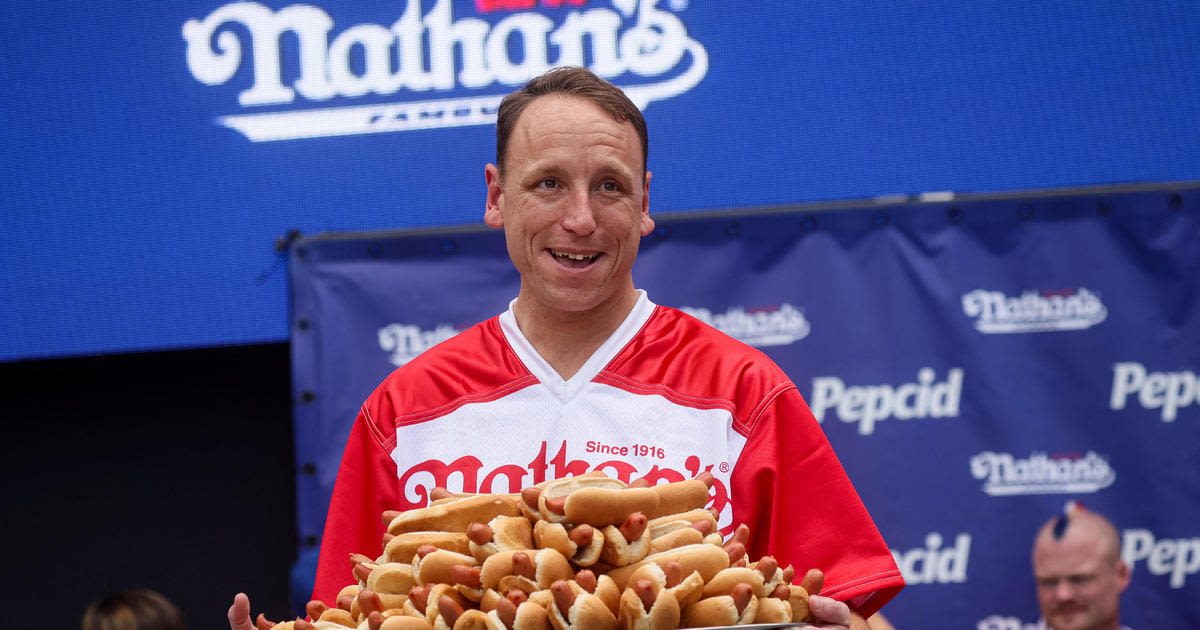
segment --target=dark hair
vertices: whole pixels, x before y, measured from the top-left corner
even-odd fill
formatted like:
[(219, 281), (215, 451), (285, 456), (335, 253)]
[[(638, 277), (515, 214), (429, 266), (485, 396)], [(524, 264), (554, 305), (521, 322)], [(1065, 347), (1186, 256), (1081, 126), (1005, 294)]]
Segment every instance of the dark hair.
[(83, 630), (187, 630), (182, 614), (178, 608), (159, 593), (144, 588), (124, 591), (93, 601), (84, 614), (81, 626)]
[(643, 159), (642, 172), (646, 170), (648, 154), (648, 135), (644, 116), (622, 90), (588, 70), (580, 67), (565, 66), (552, 69), (526, 83), (523, 88), (506, 96), (498, 108), (496, 131), (497, 165), (502, 175), (504, 171), (507, 142), (522, 112), (532, 101), (544, 95), (555, 94), (578, 96), (595, 103), (619, 122), (629, 122), (634, 126), (642, 145)]

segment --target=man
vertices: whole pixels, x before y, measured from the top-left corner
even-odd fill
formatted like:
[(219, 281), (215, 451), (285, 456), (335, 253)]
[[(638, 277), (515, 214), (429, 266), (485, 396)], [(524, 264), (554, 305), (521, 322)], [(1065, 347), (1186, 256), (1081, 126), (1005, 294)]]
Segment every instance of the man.
[(1037, 584), (1039, 605), (1047, 625), (1055, 630), (1117, 630), (1122, 627), (1119, 620), (1119, 597), (1130, 582), (1130, 569), (1120, 556), (1120, 540), (1117, 530), (1108, 519), (1077, 504), (1071, 504), (1063, 515), (1050, 520), (1038, 532), (1032, 552), (1032, 563)]
[[(508, 310), (431, 349), (391, 374), (364, 403), (347, 444), (327, 519), (314, 597), (329, 602), (351, 578), (346, 555), (378, 549), (381, 533), (380, 512), (424, 505), (433, 486), (446, 485), (453, 491), (514, 491), (550, 478), (600, 469), (624, 479), (679, 480), (707, 470), (715, 476), (713, 507), (720, 511), (722, 527), (747, 522), (753, 537), (748, 548), (752, 559), (768, 553), (803, 572), (812, 566), (826, 571), (826, 598), (814, 597), (811, 609), (827, 628), (866, 627), (859, 614), (873, 613), (904, 586), (891, 555), (794, 384), (763, 354), (676, 310), (657, 306), (634, 287), (631, 272), (641, 238), (651, 232), (646, 126), (639, 111), (620, 90), (583, 69), (565, 67), (537, 78), (502, 102), (497, 119), (497, 163), (486, 167), (485, 223), (504, 230), (509, 255), (521, 278), (519, 293)], [(236, 630), (248, 626), (248, 605), (240, 595), (229, 615)]]

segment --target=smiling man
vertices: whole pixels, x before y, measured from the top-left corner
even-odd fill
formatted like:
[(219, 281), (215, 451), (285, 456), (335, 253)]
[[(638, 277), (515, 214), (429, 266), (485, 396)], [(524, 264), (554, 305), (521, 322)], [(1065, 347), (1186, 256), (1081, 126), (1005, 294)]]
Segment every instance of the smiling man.
[(485, 172), (488, 194), (484, 220), (489, 226), (504, 229), (509, 255), (521, 276), (520, 293), (512, 308), (519, 327), (534, 348), (563, 379), (569, 379), (624, 320), (639, 299), (631, 276), (641, 237), (653, 231), (654, 223), (649, 214), (649, 173), (644, 169), (643, 139), (632, 122), (619, 120), (595, 101), (581, 95), (553, 94), (511, 101), (498, 127), (498, 165), (487, 165)]
[(1032, 555), (1040, 608), (1047, 625), (1055, 630), (1118, 630), (1122, 628), (1119, 618), (1119, 600), (1131, 577), (1129, 567), (1120, 556), (1120, 540), (1117, 530), (1107, 518), (1073, 503), (1063, 515), (1052, 519), (1043, 526), (1036, 537)]
[[(455, 492), (514, 492), (554, 478), (598, 470), (628, 482), (643, 479), (652, 484), (687, 479), (708, 471), (713, 477), (710, 507), (727, 533), (744, 522), (751, 530), (746, 552), (753, 560), (770, 553), (784, 566), (794, 564), (800, 579), (810, 567), (824, 571), (824, 597), (814, 596), (809, 604), (820, 628), (866, 628), (864, 620), (904, 587), (890, 552), (795, 385), (766, 355), (677, 310), (657, 305), (634, 286), (632, 271), (641, 238), (651, 232), (647, 131), (642, 115), (620, 90), (583, 68), (562, 68), (536, 78), (501, 103), (497, 124), (497, 163), (485, 167), (485, 223), (504, 231), (508, 252), (521, 278), (519, 293), (504, 312), (428, 350), (387, 377), (363, 404), (346, 446), (327, 517), (314, 597), (330, 604), (354, 578), (347, 557), (352, 553), (377, 554), (385, 528), (380, 513), (425, 505), (436, 486)], [(240, 594), (229, 612), (232, 629), (250, 630), (249, 604)]]

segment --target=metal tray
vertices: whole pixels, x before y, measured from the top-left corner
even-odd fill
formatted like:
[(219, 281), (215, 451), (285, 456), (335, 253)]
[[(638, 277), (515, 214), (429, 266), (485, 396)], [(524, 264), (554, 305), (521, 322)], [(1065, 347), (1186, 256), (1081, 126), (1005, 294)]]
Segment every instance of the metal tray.
[(797, 622), (778, 622), (780, 623), (758, 624), (728, 625), (709, 625), (702, 628), (691, 628), (688, 630), (777, 630), (783, 628), (812, 628), (809, 624)]

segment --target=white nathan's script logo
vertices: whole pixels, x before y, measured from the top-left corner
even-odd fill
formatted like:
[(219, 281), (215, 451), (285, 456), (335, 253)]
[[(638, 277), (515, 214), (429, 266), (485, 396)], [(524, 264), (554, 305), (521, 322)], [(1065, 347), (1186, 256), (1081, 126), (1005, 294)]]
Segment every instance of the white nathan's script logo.
[(1084, 455), (1060, 455), (1050, 456), (1045, 453), (1035, 453), (1025, 459), (1018, 459), (1011, 454), (986, 451), (971, 457), (970, 468), (975, 479), (986, 480), (982, 490), (989, 495), (996, 496), (1043, 494), (1065, 494), (1092, 493), (1107, 487), (1115, 481), (1116, 474), (1105, 458), (1090, 450)]
[(1103, 321), (1107, 314), (1106, 308), (1097, 295), (1084, 287), (1077, 290), (1026, 290), (1018, 297), (1007, 296), (1001, 292), (977, 289), (962, 296), (963, 311), (969, 317), (976, 319), (975, 328), (985, 334), (998, 334), (1080, 330), (1089, 328)]
[[(452, 0), (438, 0), (423, 14), (421, 0), (407, 0), (403, 13), (391, 25), (357, 24), (335, 30), (334, 18), (316, 5), (296, 4), (275, 10), (257, 2), (229, 2), (200, 19), (190, 19), (182, 27), (188, 69), (197, 81), (214, 87), (249, 75), (250, 86), (239, 93), (236, 101), (244, 110), (271, 106), (272, 111), (239, 113), (219, 117), (217, 122), (241, 132), (253, 142), (492, 124), (502, 96), (550, 68), (563, 65), (586, 66), (598, 75), (617, 82), (638, 108), (690, 91), (708, 72), (707, 50), (692, 38), (677, 14), (658, 8), (659, 0), (611, 0), (612, 7), (553, 12), (565, 16), (559, 23), (539, 11), (502, 11), (496, 2), (476, 1), (482, 13), (506, 14), (496, 22), (454, 15)], [(318, 102), (400, 94), (404, 96), (395, 102), (312, 108)], [(310, 104), (280, 111), (280, 106), (295, 105), (299, 97)], [(413, 98), (424, 93), (436, 98)]]
[(716, 328), (722, 332), (751, 346), (762, 347), (786, 345), (807, 337), (811, 330), (811, 325), (800, 310), (789, 304), (785, 303), (776, 308), (757, 308), (748, 310), (742, 307), (731, 307), (724, 313), (714, 313), (708, 309), (683, 306), (679, 309)]
[(977, 623), (976, 630), (1049, 630), (1044, 621), (1040, 619), (1037, 622), (1029, 623), (1022, 622), (1019, 618), (1009, 616), (991, 615)]
[(378, 340), (380, 348), (389, 354), (388, 360), (397, 367), (404, 365), (426, 350), (441, 342), (458, 334), (460, 330), (448, 324), (440, 324), (431, 330), (425, 330), (413, 325), (394, 323), (378, 330)]

